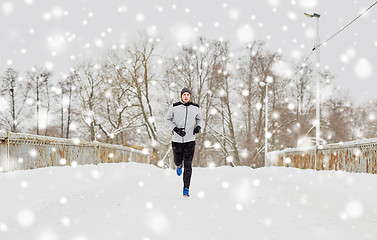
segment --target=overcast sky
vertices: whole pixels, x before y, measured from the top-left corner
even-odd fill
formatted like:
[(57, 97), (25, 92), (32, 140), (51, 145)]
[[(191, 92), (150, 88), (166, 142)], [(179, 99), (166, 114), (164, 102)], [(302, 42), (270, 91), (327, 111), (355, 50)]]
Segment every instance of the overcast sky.
[[(97, 54), (102, 47), (120, 47), (136, 37), (138, 32), (143, 30), (160, 37), (173, 48), (180, 43), (187, 43), (199, 35), (209, 38), (229, 40), (233, 50), (252, 40), (264, 40), (272, 50), (281, 52), (286, 59), (300, 59), (308, 55), (316, 42), (316, 20), (304, 16), (304, 12), (320, 14), (320, 33), (321, 41), (325, 40), (356, 17), (376, 1), (372, 0), (357, 1), (347, 0), (268, 0), (264, 1), (256, 0), (193, 0), (189, 1), (167, 0), (111, 0), (107, 1), (93, 0), (19, 0), (15, 1), (0, 0), (0, 72), (4, 72), (9, 64), (22, 72), (36, 65), (46, 67), (53, 70), (56, 78), (68, 72), (74, 61)], [(374, 92), (377, 87), (377, 73), (375, 67), (377, 60), (377, 26), (376, 21), (377, 5), (320, 49), (321, 66), (332, 72), (337, 77), (334, 84), (350, 90), (351, 94), (359, 101), (377, 98)], [(316, 61), (315, 53), (308, 61)]]

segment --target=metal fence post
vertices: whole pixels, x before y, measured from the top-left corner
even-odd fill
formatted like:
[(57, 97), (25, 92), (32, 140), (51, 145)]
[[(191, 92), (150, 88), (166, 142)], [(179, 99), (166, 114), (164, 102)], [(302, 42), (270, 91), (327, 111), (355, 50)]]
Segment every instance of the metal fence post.
[(101, 155), (100, 150), (101, 152), (100, 147), (100, 146), (98, 143), (97, 147), (98, 151), (97, 149), (97, 161), (96, 165), (100, 164), (101, 162), (101, 158), (100, 160)]
[(9, 142), (10, 138), (10, 132), (7, 132), (7, 157), (8, 167), (8, 171), (12, 170), (11, 169), (10, 153), (10, 140)]
[(319, 151), (318, 146), (315, 146), (315, 157), (314, 170), (316, 170), (317, 163), (318, 159), (318, 149)]

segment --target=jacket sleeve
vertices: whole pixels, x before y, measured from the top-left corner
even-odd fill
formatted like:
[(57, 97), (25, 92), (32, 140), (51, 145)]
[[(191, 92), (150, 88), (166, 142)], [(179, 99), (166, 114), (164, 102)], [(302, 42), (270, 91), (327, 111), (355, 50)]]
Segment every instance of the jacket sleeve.
[(201, 110), (201, 108), (199, 108), (198, 111), (198, 113), (195, 118), (196, 124), (196, 126), (201, 126), (199, 127), (203, 128), (203, 120)]
[(174, 106), (171, 106), (168, 111), (165, 117), (166, 122), (172, 131), (175, 127), (176, 127), (176, 125), (173, 121), (174, 116), (173, 107)]

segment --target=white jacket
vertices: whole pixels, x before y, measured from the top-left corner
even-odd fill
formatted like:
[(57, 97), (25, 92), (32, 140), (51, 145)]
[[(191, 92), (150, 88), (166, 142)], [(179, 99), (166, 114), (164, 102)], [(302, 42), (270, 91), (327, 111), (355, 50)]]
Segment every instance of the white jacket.
[[(186, 103), (180, 102), (175, 102), (169, 109), (167, 113), (165, 118), (167, 123), (170, 127), (173, 133), (172, 140), (174, 142), (183, 143), (188, 142), (195, 141), (195, 136), (193, 133), (195, 127), (198, 126), (202, 127), (203, 121), (201, 111), (199, 105), (191, 102)], [(176, 127), (181, 128), (187, 133), (184, 137), (179, 136), (173, 129)]]

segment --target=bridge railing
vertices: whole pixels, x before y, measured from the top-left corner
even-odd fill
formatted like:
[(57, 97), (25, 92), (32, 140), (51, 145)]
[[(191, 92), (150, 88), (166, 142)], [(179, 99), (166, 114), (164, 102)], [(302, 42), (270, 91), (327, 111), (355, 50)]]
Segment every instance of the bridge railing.
[[(371, 139), (361, 140), (320, 146), (319, 148), (313, 147), (290, 149), (280, 151), (268, 152), (266, 160), (266, 166), (282, 166), (299, 168), (304, 169), (329, 170), (340, 170), (349, 172), (370, 173), (377, 174), (377, 138), (373, 138)], [(318, 156), (316, 162), (316, 155)]]
[(77, 139), (69, 139), (57, 138), (34, 135), (15, 133), (0, 131), (0, 172), (6, 172), (10, 171), (31, 169), (54, 166), (79, 165), (91, 164), (129, 162), (150, 163), (149, 155), (139, 150), (123, 146), (91, 142), (81, 141)]

